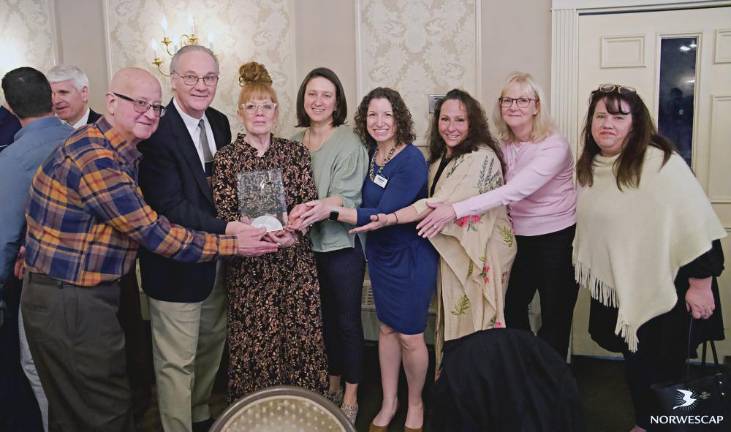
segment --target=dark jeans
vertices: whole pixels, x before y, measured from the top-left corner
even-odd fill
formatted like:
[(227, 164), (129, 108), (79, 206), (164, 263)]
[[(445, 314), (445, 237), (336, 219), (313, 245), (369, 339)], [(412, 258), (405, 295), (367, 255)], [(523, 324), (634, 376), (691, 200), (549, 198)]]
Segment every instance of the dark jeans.
[(328, 371), (330, 375), (343, 376), (346, 382), (356, 384), (362, 379), (364, 340), (361, 317), (361, 305), (362, 289), (365, 271), (365, 262), (360, 242), (356, 236), (355, 247), (328, 252), (315, 252), (320, 288), (321, 305), (323, 316), (324, 339), (328, 361)]
[(18, 326), (18, 310), (20, 302), (21, 282), (11, 275), (6, 282), (3, 292), (6, 308), (4, 318), (4, 322), (0, 328), (0, 432), (43, 432), (40, 410), (29, 383), (21, 367)]
[(508, 327), (530, 330), (528, 307), (536, 291), (540, 294), (542, 325), (537, 335), (547, 342), (565, 359), (567, 355), (573, 312), (577, 297), (578, 289), (574, 276), (574, 268), (572, 264), (572, 246), (575, 230), (575, 225), (556, 232), (537, 236), (516, 236), (518, 251), (511, 272), (505, 303), (505, 316)]
[(37, 273), (28, 273), (24, 280), (21, 304), (25, 327), (31, 352), (49, 403), (49, 430), (55, 432), (117, 431), (124, 432), (134, 432), (131, 393), (126, 373), (125, 338), (117, 317), (120, 299), (120, 287), (118, 281), (105, 283), (92, 287), (82, 287), (62, 282)]

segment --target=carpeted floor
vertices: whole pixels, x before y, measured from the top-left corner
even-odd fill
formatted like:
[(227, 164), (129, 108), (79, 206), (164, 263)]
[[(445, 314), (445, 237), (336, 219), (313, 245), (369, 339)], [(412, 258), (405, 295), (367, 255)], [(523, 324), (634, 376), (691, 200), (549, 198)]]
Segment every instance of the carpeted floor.
[[(624, 380), (622, 361), (604, 360), (576, 356), (571, 364), (578, 383), (583, 402), (583, 408), (588, 432), (627, 432), (633, 424), (632, 410), (627, 389)], [(366, 348), (365, 374), (359, 390), (360, 411), (357, 419), (356, 426), (358, 431), (368, 431), (368, 425), (380, 407), (381, 392), (376, 344), (368, 344)], [(153, 398), (145, 412), (141, 423), (143, 432), (161, 431), (153, 388)], [(225, 410), (225, 373), (220, 373), (214, 391), (213, 400), (214, 416)], [(405, 418), (405, 408), (402, 404), (388, 431), (402, 431)], [(427, 416), (429, 412), (429, 393), (433, 380), (429, 378), (434, 376), (433, 369), (433, 354), (432, 352), (427, 384), (424, 391)], [(399, 400), (406, 400), (406, 388), (405, 379), (402, 372), (402, 382), (399, 388)]]

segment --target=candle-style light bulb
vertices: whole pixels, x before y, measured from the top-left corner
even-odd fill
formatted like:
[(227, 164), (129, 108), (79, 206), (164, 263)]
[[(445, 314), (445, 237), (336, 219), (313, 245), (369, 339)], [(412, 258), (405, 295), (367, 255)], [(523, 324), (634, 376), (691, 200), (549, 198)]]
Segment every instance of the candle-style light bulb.
[(196, 31), (195, 26), (195, 22), (194, 18), (192, 14), (189, 14), (188, 17), (188, 23), (190, 30), (191, 34), (195, 34)]

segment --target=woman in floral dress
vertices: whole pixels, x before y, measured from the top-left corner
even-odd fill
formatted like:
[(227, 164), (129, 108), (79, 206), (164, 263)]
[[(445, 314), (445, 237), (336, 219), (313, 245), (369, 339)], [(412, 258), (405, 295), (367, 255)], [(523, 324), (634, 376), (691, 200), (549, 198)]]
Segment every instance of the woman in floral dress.
[[(327, 368), (322, 331), (319, 290), (315, 264), (309, 241), (296, 232), (284, 229), (268, 233), (269, 239), (279, 245), (279, 252), (255, 257), (233, 258), (227, 261), (225, 282), (228, 290), (229, 304), (228, 344), (229, 348), (229, 397), (232, 401), (257, 390), (283, 384), (299, 386), (324, 394), (327, 387)], [(239, 113), (248, 134), (239, 134), (234, 142), (216, 154), (213, 181), (214, 199), (220, 217), (235, 221), (243, 216), (239, 209), (238, 174), (256, 171), (280, 170), (287, 210), (300, 203), (316, 199), (317, 194), (312, 176), (308, 151), (297, 143), (273, 136), (271, 132), (277, 117), (277, 99), (270, 76), (262, 65), (252, 62), (242, 66), (239, 71), (242, 88), (239, 98)]]

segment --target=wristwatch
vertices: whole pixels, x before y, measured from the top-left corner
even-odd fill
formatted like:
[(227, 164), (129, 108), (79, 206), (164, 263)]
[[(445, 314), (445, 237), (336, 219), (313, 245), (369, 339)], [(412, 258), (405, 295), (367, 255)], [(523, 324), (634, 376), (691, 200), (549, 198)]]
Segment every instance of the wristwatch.
[(339, 216), (339, 212), (336, 210), (332, 210), (329, 215), (329, 220), (336, 221), (337, 221)]

